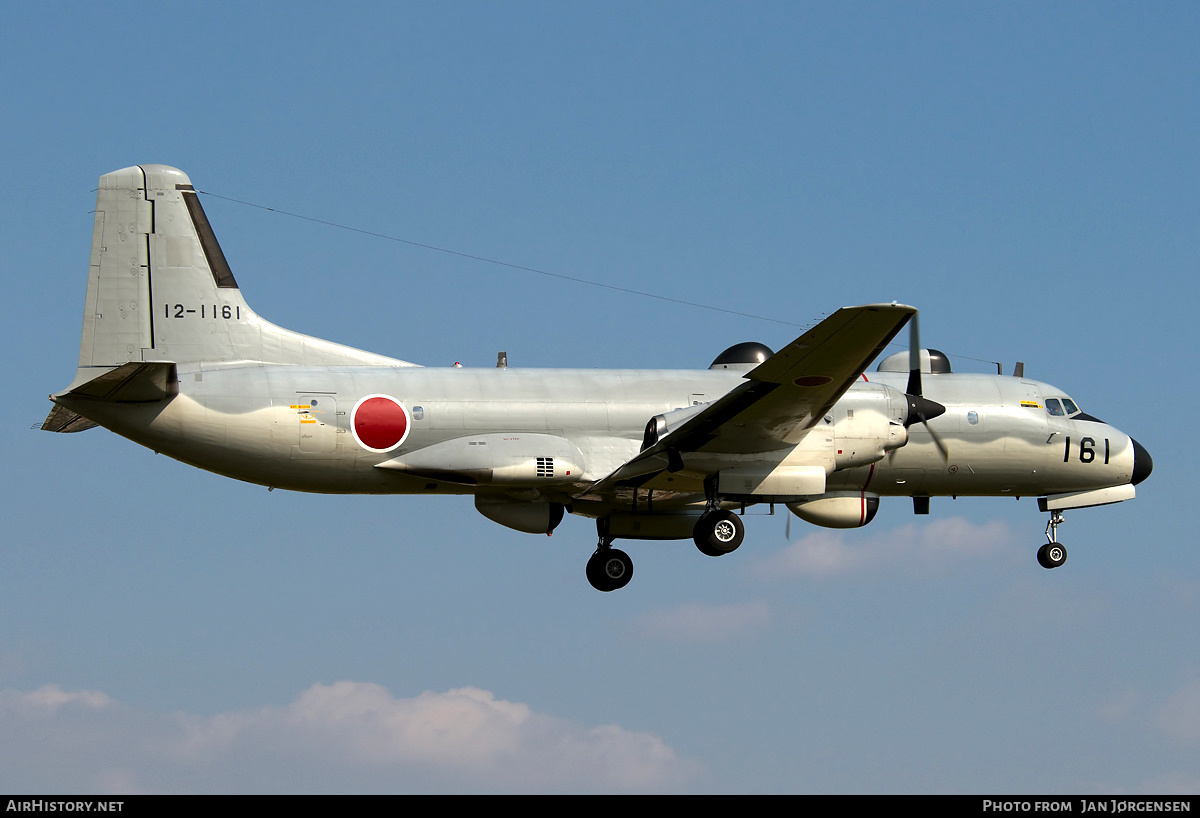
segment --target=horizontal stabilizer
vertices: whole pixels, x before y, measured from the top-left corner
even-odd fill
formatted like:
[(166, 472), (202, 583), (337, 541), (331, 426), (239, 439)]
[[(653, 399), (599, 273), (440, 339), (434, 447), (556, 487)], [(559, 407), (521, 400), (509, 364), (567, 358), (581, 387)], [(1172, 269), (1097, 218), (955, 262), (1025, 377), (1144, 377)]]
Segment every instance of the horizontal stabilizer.
[(98, 424), (79, 415), (73, 411), (57, 404), (51, 411), (40, 428), (46, 431), (67, 433), (84, 431), (96, 427)]
[[(177, 368), (175, 362), (159, 361), (155, 362), (131, 362), (115, 368), (51, 397), (56, 402), (61, 398), (77, 398), (114, 403), (150, 403), (164, 400), (178, 394)], [(84, 431), (98, 425), (63, 405), (55, 405), (40, 428), (54, 432), (73, 432)]]
[(166, 399), (178, 394), (178, 380), (176, 363), (167, 361), (151, 362), (130, 362), (122, 365), (69, 390), (62, 394), (112, 402), (127, 403), (153, 402)]

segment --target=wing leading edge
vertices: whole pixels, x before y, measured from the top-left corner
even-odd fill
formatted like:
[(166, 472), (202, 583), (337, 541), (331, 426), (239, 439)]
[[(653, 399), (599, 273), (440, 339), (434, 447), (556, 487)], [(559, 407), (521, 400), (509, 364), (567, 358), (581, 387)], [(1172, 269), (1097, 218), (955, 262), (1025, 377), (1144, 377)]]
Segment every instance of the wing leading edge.
[(796, 445), (820, 418), (824, 416), (917, 311), (912, 307), (892, 303), (842, 308), (745, 375), (745, 381), (586, 490), (587, 494), (604, 493), (620, 486), (639, 486), (664, 471), (679, 471), (685, 454), (744, 455), (776, 451)]

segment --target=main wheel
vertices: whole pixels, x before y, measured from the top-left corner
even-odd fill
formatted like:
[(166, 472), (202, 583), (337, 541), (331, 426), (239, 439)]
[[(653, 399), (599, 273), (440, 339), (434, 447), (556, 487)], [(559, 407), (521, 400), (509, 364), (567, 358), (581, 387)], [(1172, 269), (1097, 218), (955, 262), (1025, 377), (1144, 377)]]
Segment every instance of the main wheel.
[(744, 528), (739, 517), (731, 512), (718, 509), (707, 512), (700, 517), (694, 529), (694, 541), (698, 549), (707, 556), (721, 556), (736, 550), (743, 541)]
[(632, 561), (626, 553), (618, 549), (608, 548), (596, 552), (588, 561), (586, 568), (586, 575), (590, 584), (599, 591), (607, 592), (619, 589), (628, 584), (633, 575), (633, 566)]

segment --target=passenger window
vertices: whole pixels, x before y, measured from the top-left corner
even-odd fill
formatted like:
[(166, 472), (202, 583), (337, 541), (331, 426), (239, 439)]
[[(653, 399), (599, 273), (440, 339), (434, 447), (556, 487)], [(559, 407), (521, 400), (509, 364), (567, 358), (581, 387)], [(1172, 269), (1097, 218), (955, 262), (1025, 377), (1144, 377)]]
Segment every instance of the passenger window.
[(1050, 398), (1045, 401), (1046, 409), (1051, 416), (1064, 416), (1064, 412), (1058, 398)]
[(977, 411), (969, 411), (967, 414), (968, 423), (971, 425), (977, 425), (979, 420)]
[(1063, 398), (1063, 404), (1068, 415), (1074, 415), (1080, 411), (1076, 404), (1070, 398)]

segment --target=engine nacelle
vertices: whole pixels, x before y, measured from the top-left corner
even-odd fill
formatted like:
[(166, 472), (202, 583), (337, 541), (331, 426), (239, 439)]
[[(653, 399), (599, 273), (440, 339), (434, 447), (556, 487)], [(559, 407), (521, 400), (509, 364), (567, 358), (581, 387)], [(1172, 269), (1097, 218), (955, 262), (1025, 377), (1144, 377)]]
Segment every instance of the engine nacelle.
[(879, 495), (861, 492), (831, 492), (800, 502), (787, 504), (788, 509), (805, 522), (829, 528), (852, 528), (864, 526), (872, 521), (879, 509)]
[(544, 500), (525, 501), (477, 494), (475, 498), (475, 507), (482, 515), (499, 524), (521, 532), (537, 534), (549, 534), (563, 521), (565, 510), (563, 504)]
[(708, 407), (708, 403), (703, 403), (678, 409), (652, 417), (645, 428), (642, 451), (654, 445), (663, 437)]
[(903, 424), (908, 412), (908, 404), (903, 392), (880, 384), (860, 383), (853, 386), (834, 407), (827, 419), (833, 426), (832, 432), (835, 443), (835, 468), (841, 470), (867, 465), (882, 459), (887, 453), (904, 445), (908, 440), (908, 430)]
[(676, 512), (652, 514), (642, 513), (615, 512), (609, 515), (609, 533), (613, 538), (646, 540), (666, 540), (689, 539), (693, 536), (696, 524), (701, 515), (694, 511), (681, 511)]

